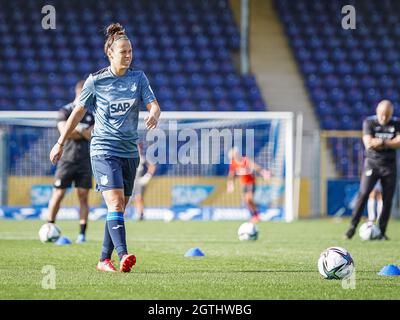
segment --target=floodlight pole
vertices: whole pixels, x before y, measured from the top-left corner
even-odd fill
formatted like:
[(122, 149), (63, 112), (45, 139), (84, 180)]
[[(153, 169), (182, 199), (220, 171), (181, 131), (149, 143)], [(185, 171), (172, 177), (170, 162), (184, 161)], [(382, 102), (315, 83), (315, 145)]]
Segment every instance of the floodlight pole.
[(240, 66), (242, 75), (249, 73), (249, 51), (248, 47), (249, 39), (249, 0), (241, 0), (241, 15), (240, 24), (241, 22), (240, 31)]
[(7, 172), (8, 164), (7, 143), (7, 134), (5, 130), (1, 129), (0, 132), (0, 205), (5, 206), (3, 205), (7, 205), (7, 200), (8, 180), (8, 176)]

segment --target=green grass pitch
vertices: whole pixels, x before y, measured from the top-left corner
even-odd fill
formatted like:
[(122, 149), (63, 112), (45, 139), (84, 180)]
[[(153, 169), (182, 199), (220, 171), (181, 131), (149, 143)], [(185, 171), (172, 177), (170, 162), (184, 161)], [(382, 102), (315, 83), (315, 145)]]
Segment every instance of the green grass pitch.
[[(400, 277), (384, 277), (376, 275), (385, 264), (400, 264), (400, 221), (391, 220), (387, 232), (391, 240), (362, 242), (357, 235), (350, 241), (343, 240), (342, 236), (348, 225), (347, 221), (321, 220), (298, 221), (289, 224), (282, 222), (264, 222), (259, 224), (259, 240), (252, 242), (242, 242), (237, 239), (236, 231), (241, 222), (177, 222), (165, 223), (161, 221), (126, 221), (129, 251), (137, 256), (137, 264), (131, 273), (102, 273), (95, 270), (101, 248), (104, 225), (104, 221), (90, 221), (88, 228), (88, 242), (80, 245), (58, 246), (54, 244), (42, 244), (38, 239), (37, 233), (42, 221), (0, 221), (0, 299), (215, 299), (390, 299), (400, 299)], [(355, 289), (344, 289), (340, 280), (323, 280), (316, 269), (320, 252), (330, 246), (342, 246), (352, 254), (356, 266)], [(42, 289), (43, 276), (42, 268), (48, 264), (55, 268), (55, 289)], [(63, 234), (73, 240), (77, 237), (78, 221), (58, 221)], [(205, 252), (205, 257), (185, 258), (184, 253), (192, 247), (199, 247)]]

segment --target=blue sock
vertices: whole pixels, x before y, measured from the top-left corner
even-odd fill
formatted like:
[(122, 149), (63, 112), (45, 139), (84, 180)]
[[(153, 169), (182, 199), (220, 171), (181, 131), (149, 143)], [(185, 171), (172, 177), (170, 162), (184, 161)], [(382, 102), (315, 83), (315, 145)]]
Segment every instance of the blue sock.
[(107, 222), (108, 230), (112, 240), (114, 246), (117, 252), (120, 260), (123, 255), (127, 254), (126, 235), (125, 231), (124, 218), (123, 212), (108, 212), (107, 217)]
[(104, 237), (102, 251), (100, 261), (104, 261), (106, 259), (111, 259), (112, 253), (114, 249), (114, 247), (108, 228), (108, 224), (106, 220), (105, 227)]

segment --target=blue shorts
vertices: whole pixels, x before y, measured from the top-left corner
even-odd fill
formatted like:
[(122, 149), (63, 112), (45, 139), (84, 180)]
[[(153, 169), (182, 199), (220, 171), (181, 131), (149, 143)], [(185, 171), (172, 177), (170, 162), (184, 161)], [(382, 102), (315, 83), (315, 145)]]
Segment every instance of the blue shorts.
[(125, 197), (131, 196), (134, 184), (136, 173), (136, 169), (139, 163), (139, 158), (125, 158), (109, 155), (97, 155), (92, 157), (91, 158), (92, 169), (96, 184), (96, 191), (104, 191), (114, 189), (123, 189)]

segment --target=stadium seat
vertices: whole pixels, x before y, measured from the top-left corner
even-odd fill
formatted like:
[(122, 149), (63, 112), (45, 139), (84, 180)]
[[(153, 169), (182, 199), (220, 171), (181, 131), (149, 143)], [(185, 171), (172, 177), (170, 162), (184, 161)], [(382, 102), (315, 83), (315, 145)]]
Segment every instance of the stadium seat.
[[(357, 31), (351, 31), (336, 27), (342, 18), (340, 10), (343, 5), (342, 1), (317, 1), (299, 0), (294, 3), (286, 0), (274, 0), (274, 6), (279, 15), (283, 25), (295, 58), (303, 75), (306, 86), (319, 119), (321, 128), (331, 130), (361, 130), (362, 118), (375, 113), (376, 104), (383, 99), (390, 99), (396, 107), (399, 103), (400, 96), (397, 89), (400, 84), (400, 67), (398, 45), (398, 39), (400, 32), (398, 9), (398, 2), (393, 0), (383, 1), (379, 8), (374, 0), (363, 0), (361, 5), (357, 6)], [(352, 163), (359, 160), (351, 156), (338, 163), (339, 172), (353, 174), (359, 171), (358, 164)], [(337, 12), (336, 16), (325, 14), (328, 12)]]
[[(160, 102), (168, 101), (167, 110), (201, 110), (198, 104), (187, 103), (187, 93), (200, 86), (211, 88), (199, 97), (205, 107), (210, 110), (211, 101), (228, 98), (217, 91), (215, 97), (213, 89), (217, 87), (224, 88), (227, 96), (231, 95), (230, 89), (240, 87), (233, 92), (234, 96), (244, 101), (246, 106), (254, 106), (254, 101), (262, 100), (256, 81), (251, 75), (239, 75), (232, 60), (231, 51), (238, 51), (240, 43), (238, 27), (235, 22), (227, 0), (186, 3), (176, 0), (167, 1), (155, 0), (149, 3), (144, 0), (135, 1), (125, 0), (118, 1), (111, 11), (105, 0), (83, 3), (77, 0), (57, 4), (57, 10), (64, 13), (58, 17), (57, 30), (45, 33), (38, 22), (42, 19), (42, 15), (34, 10), (35, 5), (34, 0), (26, 0), (23, 6), (17, 7), (10, 3), (3, 7), (1, 13), (8, 20), (0, 19), (0, 44), (2, 48), (1, 55), (7, 60), (7, 64), (0, 64), (0, 74), (4, 72), (11, 74), (19, 73), (25, 70), (30, 74), (41, 75), (21, 79), (17, 77), (14, 84), (29, 87), (39, 86), (43, 88), (25, 91), (18, 87), (16, 91), (17, 95), (2, 100), (1, 108), (6, 110), (18, 105), (23, 106), (24, 110), (31, 104), (33, 110), (41, 106), (50, 110), (56, 110), (70, 100), (71, 89), (77, 80), (84, 78), (89, 74), (107, 66), (107, 60), (103, 51), (104, 39), (101, 33), (106, 25), (113, 21), (118, 20), (124, 25), (133, 44), (133, 65), (144, 70), (148, 76)], [(135, 12), (135, 20), (130, 19), (127, 9)], [(13, 33), (5, 21), (13, 21)], [(172, 102), (178, 87), (185, 87), (179, 90), (179, 96)], [(53, 92), (55, 96), (46, 96), (45, 92)], [(8, 96), (8, 91), (3, 87), (2, 92)], [(10, 101), (10, 107), (4, 105), (6, 101)], [(243, 104), (238, 104), (240, 109), (244, 109)], [(245, 82), (246, 76), (252, 80)], [(257, 109), (262, 105), (257, 102)], [(264, 111), (266, 106), (263, 101)]]

